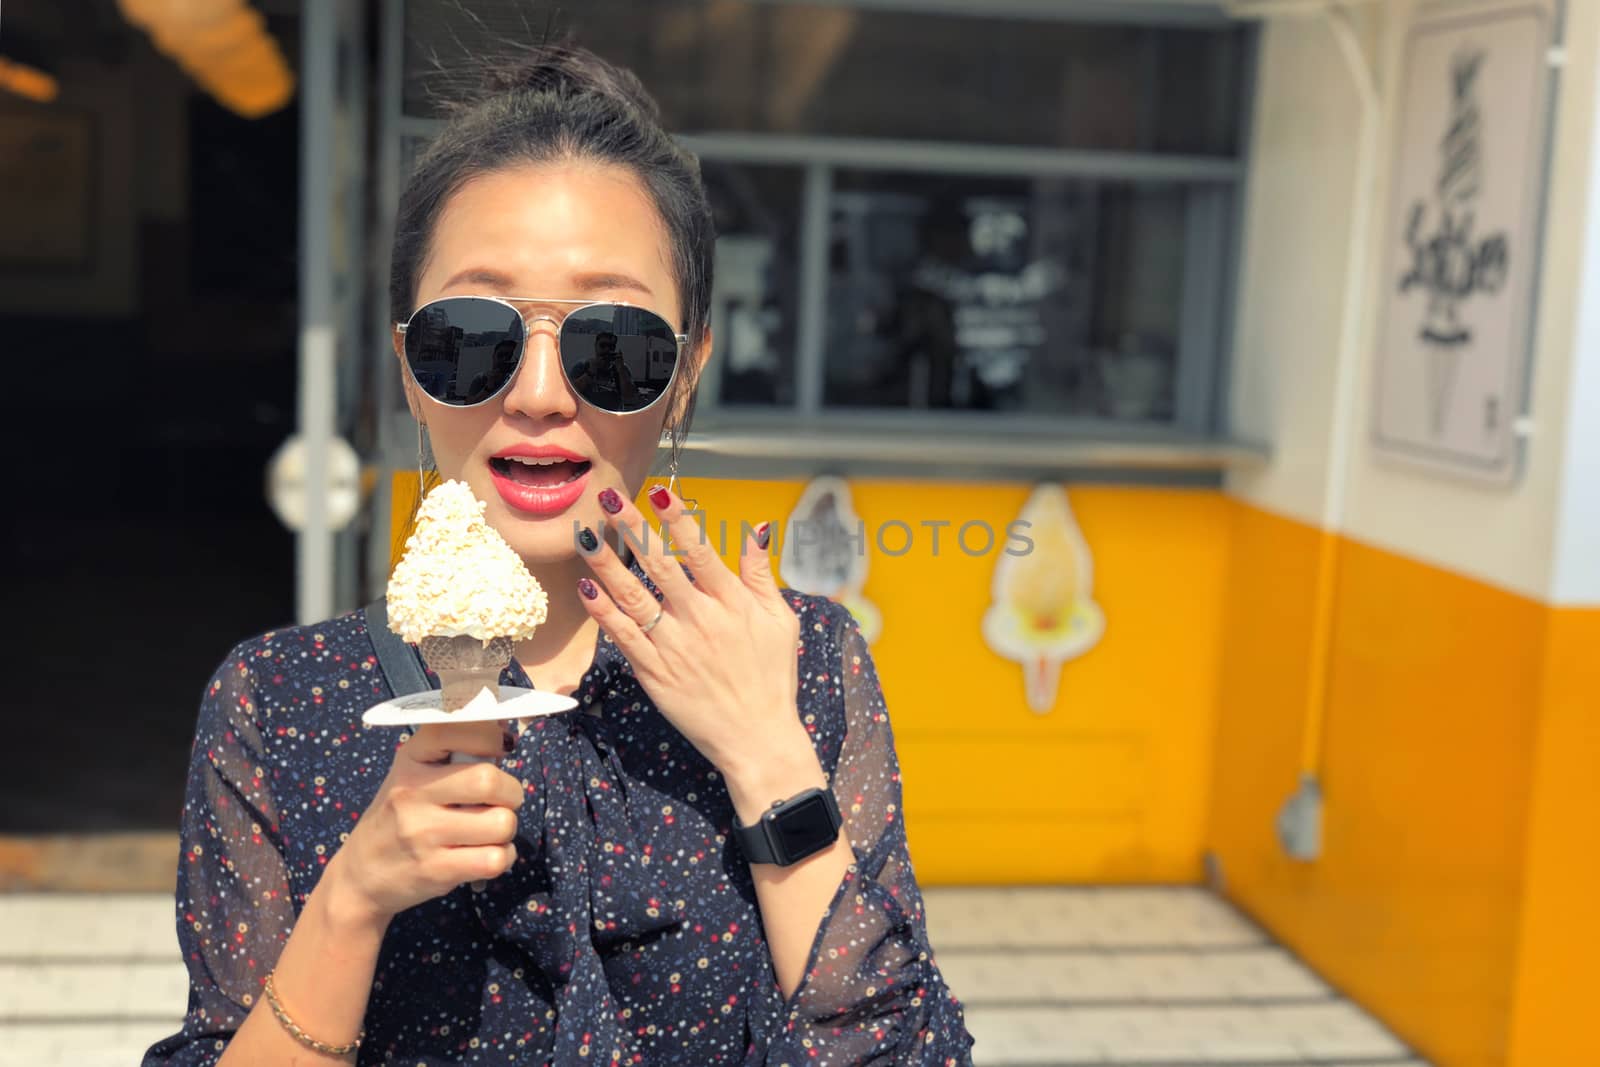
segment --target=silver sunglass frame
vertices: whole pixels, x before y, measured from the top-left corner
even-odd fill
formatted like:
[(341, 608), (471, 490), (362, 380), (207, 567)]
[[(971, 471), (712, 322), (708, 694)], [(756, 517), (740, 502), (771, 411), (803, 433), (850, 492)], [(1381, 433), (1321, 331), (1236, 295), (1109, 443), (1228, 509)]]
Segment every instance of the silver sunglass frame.
[[(525, 332), (517, 353), (517, 363), (510, 376), (494, 393), (472, 404), (451, 404), (435, 397), (417, 381), (408, 357), (403, 361), (406, 373), (421, 393), (433, 402), (452, 409), (465, 410), (491, 403), (507, 390), (520, 370), (526, 347), (526, 329), (534, 322), (545, 321), (556, 325), (558, 332), (557, 342), (559, 354), (560, 331), (566, 319), (576, 313), (591, 307), (628, 307), (647, 312), (657, 317), (671, 329), (670, 319), (651, 308), (625, 301), (604, 301), (469, 294), (454, 294), (429, 301), (417, 307), (405, 322), (394, 322), (395, 333), (403, 339), (411, 322), (427, 307), (450, 299), (471, 299), (503, 304), (522, 320)], [(687, 334), (673, 332), (676, 348), (674, 365), (667, 386), (644, 406), (621, 412), (602, 407), (585, 398), (572, 383), (564, 360), (557, 359), (564, 379), (580, 401), (597, 410), (611, 415), (628, 416), (646, 412), (667, 396), (676, 380), (690, 340)], [(517, 303), (564, 305), (570, 307), (559, 319), (551, 315), (526, 316), (516, 307)]]

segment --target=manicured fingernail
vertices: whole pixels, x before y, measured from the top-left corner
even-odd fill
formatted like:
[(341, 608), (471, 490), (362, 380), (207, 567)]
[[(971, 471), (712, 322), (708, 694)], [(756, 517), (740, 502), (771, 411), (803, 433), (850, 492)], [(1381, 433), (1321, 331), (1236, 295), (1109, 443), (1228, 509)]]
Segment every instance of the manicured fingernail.
[(597, 551), (599, 547), (599, 543), (597, 538), (593, 531), (588, 527), (584, 527), (579, 532), (578, 537), (578, 541), (583, 551), (590, 553)]
[(672, 497), (666, 487), (657, 484), (650, 489), (648, 495), (651, 502), (657, 509), (664, 509), (670, 505)]
[(599, 493), (599, 501), (603, 509), (609, 514), (615, 515), (623, 509), (623, 502), (619, 494), (614, 489), (608, 488)]
[(599, 592), (598, 587), (595, 582), (586, 577), (580, 579), (578, 583), (578, 588), (581, 594), (588, 600), (595, 600), (598, 596)]
[(767, 549), (770, 538), (770, 522), (763, 522), (757, 528), (755, 532), (755, 536), (758, 547), (763, 550)]
[(504, 752), (509, 753), (513, 751), (516, 746), (517, 737), (509, 728), (503, 728), (502, 741)]

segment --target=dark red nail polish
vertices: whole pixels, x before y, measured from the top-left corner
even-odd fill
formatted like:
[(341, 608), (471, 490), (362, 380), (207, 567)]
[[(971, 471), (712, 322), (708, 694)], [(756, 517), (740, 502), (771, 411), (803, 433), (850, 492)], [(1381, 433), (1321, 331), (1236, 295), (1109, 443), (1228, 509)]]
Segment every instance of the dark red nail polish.
[(755, 532), (755, 537), (759, 548), (765, 551), (768, 547), (770, 539), (770, 522), (763, 522), (757, 528)]
[(578, 588), (581, 594), (588, 600), (595, 600), (598, 596), (599, 592), (598, 587), (595, 582), (586, 577), (580, 579), (578, 583)]
[(657, 485), (650, 489), (648, 495), (651, 502), (657, 509), (664, 509), (671, 504), (671, 495), (665, 486)]
[(578, 534), (578, 541), (583, 551), (590, 553), (597, 551), (599, 547), (599, 543), (597, 538), (593, 531), (587, 527), (583, 527)]
[(614, 489), (608, 488), (600, 492), (598, 498), (603, 510), (610, 514), (615, 515), (622, 510), (623, 502), (619, 494)]

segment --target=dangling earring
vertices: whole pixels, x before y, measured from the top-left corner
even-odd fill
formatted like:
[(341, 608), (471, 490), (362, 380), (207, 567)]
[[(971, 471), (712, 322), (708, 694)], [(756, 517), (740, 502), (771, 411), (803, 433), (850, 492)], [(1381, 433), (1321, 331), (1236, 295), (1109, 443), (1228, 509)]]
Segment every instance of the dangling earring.
[(431, 455), (431, 443), (425, 437), (425, 424), (420, 419), (417, 424), (418, 434), (417, 462), (419, 475), (418, 494), (419, 501), (426, 491), (427, 486), (426, 467), (436, 462)]
[[(677, 494), (676, 483), (679, 471), (679, 459), (681, 440), (675, 426), (670, 437), (669, 474), (668, 491)], [(699, 510), (697, 499), (680, 496), (687, 510), (695, 511)]]

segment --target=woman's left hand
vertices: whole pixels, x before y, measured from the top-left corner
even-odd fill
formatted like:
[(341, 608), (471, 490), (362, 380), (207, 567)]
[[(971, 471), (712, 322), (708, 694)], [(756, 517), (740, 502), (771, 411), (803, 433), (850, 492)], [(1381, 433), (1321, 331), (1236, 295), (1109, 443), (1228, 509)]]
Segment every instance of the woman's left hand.
[[(640, 510), (614, 490), (601, 491), (601, 507), (612, 517), (596, 551), (583, 554), (604, 590), (578, 583), (585, 608), (626, 655), (638, 680), (661, 712), (725, 775), (738, 804), (741, 791), (765, 798), (738, 806), (762, 805), (821, 782), (819, 764), (797, 712), (799, 619), (777, 587), (770, 568), (766, 523), (742, 537), (738, 574), (729, 569), (708, 542), (698, 522), (664, 486), (650, 492), (651, 504), (671, 540), (670, 548)], [(616, 554), (625, 543), (664, 597), (659, 603)], [(686, 564), (695, 576), (692, 582), (681, 566)]]

